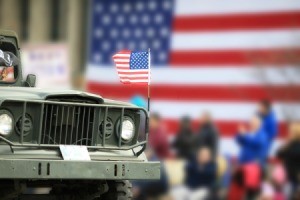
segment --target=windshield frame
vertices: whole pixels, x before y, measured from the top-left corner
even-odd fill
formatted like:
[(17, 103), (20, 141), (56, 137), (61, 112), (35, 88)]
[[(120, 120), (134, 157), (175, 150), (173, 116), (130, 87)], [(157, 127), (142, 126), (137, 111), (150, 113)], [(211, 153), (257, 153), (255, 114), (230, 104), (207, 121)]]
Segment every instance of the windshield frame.
[[(17, 46), (17, 38), (9, 36), (4, 36), (0, 35), (0, 49), (3, 51), (7, 51), (13, 53), (16, 57), (20, 59), (20, 52), (18, 47)], [(22, 82), (23, 81), (21, 63), (21, 59), (20, 62), (18, 65), (14, 66), (14, 81), (8, 82), (4, 81), (0, 81), (0, 86), (21, 86), (23, 85)], [(3, 67), (2, 65), (1, 67)]]

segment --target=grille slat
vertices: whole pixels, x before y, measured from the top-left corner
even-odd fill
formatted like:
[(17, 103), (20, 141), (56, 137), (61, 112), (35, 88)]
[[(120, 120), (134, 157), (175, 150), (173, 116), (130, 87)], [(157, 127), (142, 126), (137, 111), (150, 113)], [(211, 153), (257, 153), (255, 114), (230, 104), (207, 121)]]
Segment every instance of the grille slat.
[(54, 138), (50, 138), (52, 139), (54, 144), (55, 144), (57, 132), (58, 126), (57, 127), (58, 121), (58, 116), (59, 112), (58, 114), (59, 108), (59, 106), (56, 106), (56, 110), (55, 121), (55, 126), (54, 131), (55, 129), (54, 134)]
[[(77, 127), (76, 130), (77, 128), (76, 132), (75, 143), (77, 142), (78, 138), (79, 124), (80, 123), (77, 123)], [(78, 107), (78, 115), (77, 120), (78, 118), (77, 122), (79, 122), (80, 118), (80, 110), (81, 112), (80, 107)]]
[[(59, 145), (57, 144), (74, 145), (72, 144), (79, 145), (92, 146), (93, 128), (89, 128), (94, 126), (95, 108), (76, 105), (59, 105), (45, 104), (44, 109), (42, 134), (41, 138), (43, 138), (41, 142), (43, 144), (52, 144)], [(51, 109), (51, 112), (48, 110)]]
[(105, 146), (106, 135), (105, 132), (106, 128), (106, 124), (108, 112), (108, 107), (106, 107), (105, 111), (104, 120), (103, 133), (102, 131), (103, 134), (102, 145)]
[(62, 107), (62, 112), (61, 117), (62, 115), (60, 126), (59, 142), (59, 144), (61, 144), (62, 132), (63, 126), (64, 112), (64, 107)]
[(48, 106), (45, 107), (45, 113), (44, 111), (45, 114), (43, 118), (44, 122), (41, 123), (45, 124), (43, 126), (44, 129), (42, 133), (43, 133), (42, 136), (43, 134), (42, 139), (43, 137), (42, 141), (43, 145), (45, 143), (45, 139), (47, 127), (47, 119), (44, 118), (47, 116), (48, 112)]
[[(68, 131), (69, 126), (66, 126), (65, 137), (65, 145), (67, 143), (67, 139)], [(70, 108), (68, 105), (67, 114), (67, 119), (66, 117), (68, 123), (69, 121), (69, 114)]]
[[(85, 120), (86, 111), (86, 107), (83, 107), (83, 111), (82, 122), (82, 127), (81, 136), (79, 140), (80, 141), (80, 145), (82, 145), (82, 141), (84, 140), (84, 134)], [(76, 142), (77, 144), (78, 139)]]
[[(91, 108), (90, 107), (88, 107), (88, 120), (87, 123), (89, 124), (87, 125), (87, 131), (86, 131), (86, 140), (88, 140), (90, 138), (88, 137), (88, 133), (89, 133), (89, 126), (90, 126), (90, 114), (91, 114)], [(88, 141), (87, 142), (88, 142)]]
[[(48, 144), (50, 144), (50, 136), (52, 128), (53, 114), (53, 105), (51, 105), (51, 112), (50, 117), (51, 115), (50, 119), (49, 130), (48, 135), (44, 135), (47, 136), (48, 140)], [(44, 119), (47, 120), (47, 118)]]
[[(72, 113), (72, 123), (70, 124), (74, 124), (75, 114), (75, 107), (72, 107), (73, 112)], [(74, 129), (75, 128), (71, 127), (70, 141), (69, 143), (71, 144), (72, 143), (72, 139), (74, 131)]]

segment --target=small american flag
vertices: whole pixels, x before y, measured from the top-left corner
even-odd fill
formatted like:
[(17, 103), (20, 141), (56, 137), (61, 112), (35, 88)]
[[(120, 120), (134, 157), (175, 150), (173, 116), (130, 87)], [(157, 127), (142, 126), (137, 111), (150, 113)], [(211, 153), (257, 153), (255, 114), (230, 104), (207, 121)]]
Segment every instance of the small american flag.
[(121, 82), (126, 84), (131, 83), (140, 83), (144, 84), (148, 83), (149, 86), (150, 82), (150, 52), (144, 51), (137, 52), (126, 50), (122, 50), (114, 55), (113, 57), (119, 77)]

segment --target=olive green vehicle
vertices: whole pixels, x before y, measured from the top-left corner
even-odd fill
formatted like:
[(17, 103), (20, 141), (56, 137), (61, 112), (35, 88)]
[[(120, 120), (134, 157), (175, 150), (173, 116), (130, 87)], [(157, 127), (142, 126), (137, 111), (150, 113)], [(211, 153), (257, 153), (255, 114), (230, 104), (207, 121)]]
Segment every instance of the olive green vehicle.
[[(35, 88), (35, 75), (28, 75), (25, 81), (22, 77), (21, 63), (13, 67), (13, 80), (6, 80), (0, 76), (0, 199), (115, 199), (132, 199), (131, 186), (128, 180), (152, 180), (160, 178), (160, 162), (148, 162), (144, 152), (148, 137), (148, 114), (146, 110), (127, 103), (106, 99), (100, 96), (80, 91), (43, 89)], [(20, 59), (18, 39), (14, 32), (6, 31), (0, 31), (0, 49), (4, 52), (11, 52)], [(67, 160), (62, 153), (63, 147), (74, 153), (82, 148), (83, 155), (88, 154), (91, 160), (77, 160), (76, 155), (72, 155)], [(42, 189), (50, 192), (37, 195), (31, 194)], [(9, 67), (2, 65), (2, 71)]]

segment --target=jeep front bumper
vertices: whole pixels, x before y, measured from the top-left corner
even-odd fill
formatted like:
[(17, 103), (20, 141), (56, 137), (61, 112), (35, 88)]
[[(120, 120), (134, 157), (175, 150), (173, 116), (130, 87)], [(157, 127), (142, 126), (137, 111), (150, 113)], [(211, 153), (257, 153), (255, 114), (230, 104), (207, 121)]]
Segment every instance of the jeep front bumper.
[(127, 162), (113, 161), (73, 161), (53, 160), (31, 159), (0, 159), (0, 179), (35, 179), (39, 180), (54, 179), (58, 179), (62, 180), (66, 179), (101, 180), (120, 180), (124, 179), (129, 180), (136, 179), (151, 180), (160, 178), (160, 162), (139, 162), (131, 161)]

